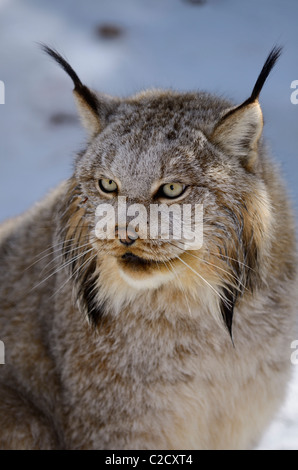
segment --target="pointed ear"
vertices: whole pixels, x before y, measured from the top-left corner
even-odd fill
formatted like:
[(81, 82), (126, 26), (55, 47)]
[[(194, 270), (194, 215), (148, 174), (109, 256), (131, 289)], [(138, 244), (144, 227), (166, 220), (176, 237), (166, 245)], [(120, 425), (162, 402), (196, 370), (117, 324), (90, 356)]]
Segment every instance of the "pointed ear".
[(91, 138), (98, 134), (106, 127), (109, 116), (113, 114), (119, 103), (117, 99), (107, 95), (92, 91), (84, 85), (81, 89), (74, 87), (73, 93), (75, 101), (81, 121), (89, 136)]
[(258, 142), (262, 132), (263, 124), (263, 118), (261, 108), (258, 100), (262, 88), (268, 76), (281, 53), (281, 47), (274, 47), (268, 56), (259, 75), (252, 92), (251, 96), (243, 103), (238, 107), (228, 110), (215, 125), (210, 139), (228, 154), (240, 157), (247, 168), (252, 168), (257, 159)]
[[(91, 138), (102, 131), (102, 126), (98, 111), (99, 106), (96, 101), (95, 95), (93, 99), (92, 92), (88, 89), (86, 89), (85, 93), (82, 93), (82, 89), (74, 88), (73, 93), (75, 101), (81, 121), (88, 134)], [(87, 100), (87, 93), (92, 98), (94, 102), (94, 106), (91, 105), (90, 100), (91, 99)]]
[(68, 63), (56, 50), (52, 49), (47, 46), (42, 44), (41, 46), (44, 52), (51, 56), (64, 70), (71, 78), (74, 84), (74, 88), (73, 92), (75, 100), (82, 123), (88, 133), (90, 138), (93, 138), (96, 134), (100, 133), (105, 126), (108, 116), (112, 113), (117, 101), (111, 97), (99, 94), (94, 92), (84, 85), (82, 83), (77, 74)]
[(211, 140), (221, 148), (226, 154), (233, 156), (237, 156), (241, 159), (249, 166), (253, 165), (257, 157), (257, 145), (262, 132), (263, 124), (263, 119), (261, 109), (258, 101), (244, 105), (231, 110), (222, 117), (215, 127), (211, 136)]

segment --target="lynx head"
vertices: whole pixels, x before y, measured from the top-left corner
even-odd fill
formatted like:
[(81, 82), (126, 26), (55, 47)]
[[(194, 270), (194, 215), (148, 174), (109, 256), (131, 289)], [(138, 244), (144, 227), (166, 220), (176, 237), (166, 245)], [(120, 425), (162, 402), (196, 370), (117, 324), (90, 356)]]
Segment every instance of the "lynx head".
[[(116, 295), (122, 290), (126, 290), (128, 298), (133, 298), (133, 292), (164, 289), (170, 285), (194, 298), (196, 291), (204, 291), (213, 297), (229, 331), (231, 333), (234, 306), (245, 290), (251, 292), (262, 280), (262, 270), (266, 268), (266, 258), (271, 242), (270, 230), (272, 219), (269, 197), (263, 175), (263, 162), (265, 155), (261, 140), (263, 120), (258, 97), (265, 81), (280, 54), (280, 48), (274, 48), (268, 56), (249, 98), (240, 105), (236, 106), (225, 100), (203, 92), (189, 93), (155, 90), (145, 91), (125, 99), (111, 97), (86, 88), (64, 58), (55, 51), (44, 45), (44, 50), (57, 61), (73, 80), (75, 98), (82, 121), (88, 133), (88, 144), (76, 159), (74, 174), (69, 183), (68, 198), (61, 213), (61, 227), (59, 236), (65, 240), (64, 257), (68, 260), (77, 286), (77, 295), (80, 306), (94, 323), (99, 319), (102, 295), (98, 291), (106, 284), (106, 297)], [(190, 221), (180, 220), (181, 226), (193, 223), (196, 228), (195, 211), (198, 204), (203, 208), (203, 246), (190, 246), (182, 233), (180, 238), (174, 236), (175, 219), (184, 206), (190, 207)], [(161, 214), (175, 207), (178, 212), (169, 219), (168, 237), (159, 227), (152, 236), (149, 229), (152, 216), (151, 205), (157, 205)], [(112, 207), (114, 211), (109, 229), (116, 234), (103, 240), (96, 232), (97, 207)], [(134, 213), (138, 223), (130, 226), (133, 203), (145, 209)], [(126, 203), (126, 220), (120, 220), (119, 203)]]

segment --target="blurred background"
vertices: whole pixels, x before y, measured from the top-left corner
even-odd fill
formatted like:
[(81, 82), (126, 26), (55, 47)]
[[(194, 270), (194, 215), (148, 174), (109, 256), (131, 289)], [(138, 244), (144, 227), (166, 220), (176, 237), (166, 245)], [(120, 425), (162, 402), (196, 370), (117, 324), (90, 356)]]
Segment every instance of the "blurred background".
[[(72, 97), (72, 83), (69, 77), (48, 57), (41, 50), (37, 43), (42, 42), (58, 49), (68, 60), (85, 84), (100, 91), (124, 97), (147, 87), (169, 88), (180, 90), (205, 90), (230, 98), (239, 104), (248, 97), (270, 49), (276, 44), (284, 46), (284, 51), (263, 89), (260, 100), (265, 120), (264, 132), (274, 158), (279, 163), (296, 211), (298, 206), (298, 105), (291, 103), (291, 82), (298, 79), (298, 49), (297, 0), (83, 0), (0, 0), (0, 78), (5, 86), (5, 104), (0, 104), (0, 221), (23, 212), (59, 182), (71, 175), (73, 155), (84, 146), (85, 135), (79, 123)], [(298, 367), (296, 365), (285, 404), (257, 449), (298, 449)]]

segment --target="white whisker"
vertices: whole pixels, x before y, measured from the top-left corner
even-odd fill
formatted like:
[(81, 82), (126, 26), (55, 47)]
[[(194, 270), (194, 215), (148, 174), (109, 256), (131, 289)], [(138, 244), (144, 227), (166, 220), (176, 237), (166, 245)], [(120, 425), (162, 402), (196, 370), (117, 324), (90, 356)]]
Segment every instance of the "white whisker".
[[(58, 294), (64, 287), (86, 264), (86, 263), (91, 262), (96, 256), (96, 252), (93, 257), (90, 258), (89, 256), (82, 264), (83, 265), (80, 265), (76, 271), (72, 273), (70, 277), (60, 286), (58, 290), (54, 291), (56, 292), (49, 298), (52, 298)], [(87, 253), (92, 250), (90, 250), (86, 252), (83, 254), (87, 254)]]
[(255, 272), (256, 272), (255, 270), (246, 264), (236, 259), (220, 253), (217, 253), (209, 251), (210, 254), (219, 258), (223, 257), (229, 260), (234, 261), (241, 265), (242, 265), (247, 268)]
[[(232, 273), (220, 267), (215, 264), (200, 257), (194, 254), (188, 250), (187, 253), (189, 255), (208, 265), (212, 266), (221, 271), (225, 273), (229, 276), (233, 278), (237, 283), (238, 284), (234, 286), (237, 287), (240, 285), (243, 289), (247, 289), (243, 283), (241, 282), (239, 278)], [(171, 245), (176, 246), (174, 243), (169, 242)], [(178, 249), (183, 249), (178, 246)]]
[(50, 252), (39, 258), (27, 267), (25, 268), (24, 272), (26, 271), (46, 257), (49, 256), (55, 252), (57, 247), (64, 244), (75, 240), (75, 238), (73, 238), (73, 239), (61, 241), (58, 243), (52, 245), (48, 248), (44, 250), (35, 256), (34, 258), (43, 254), (47, 252)]
[(198, 273), (190, 266), (183, 260), (179, 257), (181, 256), (177, 256), (178, 259), (187, 267), (197, 276), (206, 283), (209, 287), (222, 301), (226, 303), (227, 301), (210, 283), (202, 276)]
[[(181, 287), (181, 289), (184, 295), (187, 305), (187, 306), (190, 316), (192, 316), (192, 313), (189, 304), (187, 296), (187, 294), (183, 285), (173, 265), (170, 260), (168, 261), (171, 267), (173, 272)], [(164, 261), (165, 266), (169, 269), (165, 262)]]
[(61, 252), (45, 265), (40, 274), (42, 274), (44, 270), (54, 262), (60, 257), (70, 253), (75, 249), (76, 251), (81, 249), (87, 246), (91, 246), (90, 245), (89, 241), (88, 243), (82, 245), (78, 245), (80, 246), (73, 245), (69, 250)]
[(90, 249), (84, 252), (69, 260), (65, 263), (61, 265), (61, 266), (49, 275), (44, 279), (34, 286), (30, 291), (34, 290), (38, 287), (43, 283), (56, 274), (69, 265), (74, 261), (76, 261), (80, 258), (84, 256), (88, 253), (94, 249), (92, 248), (90, 248)]

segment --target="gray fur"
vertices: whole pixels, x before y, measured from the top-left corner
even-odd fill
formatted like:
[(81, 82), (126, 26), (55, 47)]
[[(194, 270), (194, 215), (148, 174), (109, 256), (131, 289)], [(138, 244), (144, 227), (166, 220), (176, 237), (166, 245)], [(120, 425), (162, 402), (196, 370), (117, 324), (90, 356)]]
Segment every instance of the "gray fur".
[[(89, 140), (85, 150), (77, 156), (72, 177), (25, 214), (1, 225), (0, 318), (0, 339), (5, 342), (6, 364), (0, 366), (0, 448), (5, 449), (246, 449), (254, 446), (282, 402), (290, 375), (290, 350), (296, 310), (296, 254), (293, 216), (279, 171), (271, 161), (259, 135), (262, 121), (258, 102), (249, 103), (233, 114), (234, 104), (209, 94), (151, 90), (126, 99), (111, 98), (97, 93), (98, 117), (76, 89), (75, 96), (85, 126), (89, 127)], [(149, 207), (160, 182), (180, 181), (190, 188), (178, 203), (204, 204), (204, 244), (201, 250), (186, 252), (178, 245), (159, 240), (137, 240), (129, 250), (150, 262), (141, 267), (126, 263), (122, 258), (128, 249), (117, 240), (99, 241), (94, 235), (95, 208), (107, 200), (117, 208), (117, 198), (107, 197), (98, 190), (98, 180), (104, 177), (117, 180), (121, 186), (119, 194)], [(223, 315), (223, 307), (233, 323), (233, 344), (226, 328), (228, 321)], [(241, 145), (241, 156), (233, 151)]]

